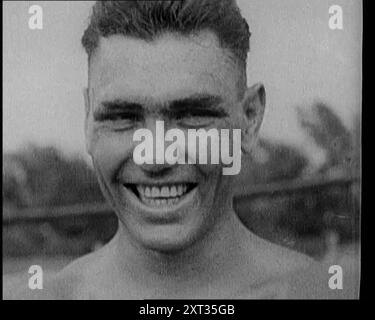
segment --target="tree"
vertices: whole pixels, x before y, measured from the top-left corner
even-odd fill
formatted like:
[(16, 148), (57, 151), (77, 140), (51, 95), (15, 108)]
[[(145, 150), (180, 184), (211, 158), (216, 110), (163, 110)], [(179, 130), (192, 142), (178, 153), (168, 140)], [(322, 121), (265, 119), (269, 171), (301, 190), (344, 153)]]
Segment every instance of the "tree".
[[(3, 172), (3, 188), (17, 194), (13, 199), (22, 199), (22, 201), (18, 200), (13, 200), (20, 202), (28, 202), (24, 205), (31, 207), (54, 206), (90, 202), (97, 202), (104, 201), (94, 173), (82, 159), (65, 157), (57, 148), (51, 146), (45, 147), (39, 147), (34, 145), (30, 145), (22, 151), (7, 155), (8, 163), (17, 163), (25, 173), (25, 177), (22, 182), (14, 183), (15, 180), (10, 178), (4, 179), (12, 172), (8, 169)], [(27, 200), (25, 200), (24, 193), (28, 194)], [(9, 199), (9, 195), (4, 195)]]
[(348, 176), (359, 175), (360, 157), (360, 124), (359, 117), (356, 116), (353, 130), (348, 129), (343, 123), (339, 116), (325, 103), (321, 102), (314, 104), (310, 113), (298, 108), (298, 115), (301, 126), (308, 134), (316, 145), (325, 151), (326, 157), (324, 164), (320, 168), (319, 172), (323, 174), (335, 174)]
[(243, 167), (240, 174), (237, 188), (239, 193), (247, 193), (249, 189), (255, 185), (291, 180), (295, 179), (301, 176), (308, 163), (308, 159), (301, 151), (294, 147), (287, 144), (264, 139), (259, 139), (259, 140), (248, 160), (243, 163)]

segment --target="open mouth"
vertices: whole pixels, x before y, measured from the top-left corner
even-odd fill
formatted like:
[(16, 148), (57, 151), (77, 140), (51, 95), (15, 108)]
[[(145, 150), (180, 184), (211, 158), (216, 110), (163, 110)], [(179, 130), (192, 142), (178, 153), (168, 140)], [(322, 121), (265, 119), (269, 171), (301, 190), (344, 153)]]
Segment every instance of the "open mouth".
[(177, 205), (184, 198), (197, 187), (197, 183), (181, 183), (179, 184), (151, 185), (141, 184), (125, 184), (124, 186), (129, 190), (134, 193), (139, 200), (144, 204), (150, 207), (165, 207)]

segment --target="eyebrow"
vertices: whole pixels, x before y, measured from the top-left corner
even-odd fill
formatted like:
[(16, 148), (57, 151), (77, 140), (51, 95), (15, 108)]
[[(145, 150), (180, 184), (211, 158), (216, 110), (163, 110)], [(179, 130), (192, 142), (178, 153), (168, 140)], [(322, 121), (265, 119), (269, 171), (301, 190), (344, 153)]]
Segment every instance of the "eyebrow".
[[(165, 116), (177, 118), (190, 113), (203, 113), (206, 115), (218, 117), (227, 117), (228, 113), (220, 105), (223, 101), (221, 97), (213, 95), (203, 94), (193, 95), (193, 96), (168, 102), (165, 104), (167, 107), (160, 112)], [(127, 113), (133, 115), (143, 115), (145, 111), (144, 106), (140, 103), (133, 102), (121, 99), (116, 99), (112, 101), (105, 101), (101, 103), (99, 108), (94, 113), (94, 120), (101, 120), (109, 113)]]
[(109, 113), (122, 113), (122, 114), (126, 113), (134, 115), (139, 115), (143, 114), (144, 110), (143, 106), (141, 104), (127, 101), (125, 100), (115, 99), (117, 100), (109, 101), (105, 101), (101, 103), (99, 108), (98, 109), (94, 111), (94, 119), (97, 120), (102, 120), (103, 116)]
[(221, 97), (217, 96), (209, 95), (198, 95), (182, 99), (171, 101), (167, 110), (164, 111), (165, 114), (178, 116), (176, 115), (194, 112), (205, 112), (206, 114), (218, 117), (225, 117), (229, 115), (220, 105), (223, 101)]

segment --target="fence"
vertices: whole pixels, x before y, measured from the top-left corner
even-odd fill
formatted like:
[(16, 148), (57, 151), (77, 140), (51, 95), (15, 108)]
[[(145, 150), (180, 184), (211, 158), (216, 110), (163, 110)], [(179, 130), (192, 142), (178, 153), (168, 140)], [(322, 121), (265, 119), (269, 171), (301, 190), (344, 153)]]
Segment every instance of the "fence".
[[(324, 253), (327, 245), (327, 235), (335, 235), (339, 243), (357, 242), (359, 238), (360, 195), (359, 178), (340, 178), (342, 179), (298, 181), (270, 184), (263, 186), (256, 186), (243, 195), (237, 195), (234, 199), (234, 208), (240, 219), (248, 229), (260, 236), (273, 242), (284, 245), (313, 256), (318, 256)], [(41, 254), (54, 255), (59, 254), (80, 255), (91, 251), (110, 240), (117, 228), (117, 218), (109, 206), (105, 203), (95, 203), (53, 208), (37, 208), (14, 211), (3, 216), (3, 256), (13, 256)]]

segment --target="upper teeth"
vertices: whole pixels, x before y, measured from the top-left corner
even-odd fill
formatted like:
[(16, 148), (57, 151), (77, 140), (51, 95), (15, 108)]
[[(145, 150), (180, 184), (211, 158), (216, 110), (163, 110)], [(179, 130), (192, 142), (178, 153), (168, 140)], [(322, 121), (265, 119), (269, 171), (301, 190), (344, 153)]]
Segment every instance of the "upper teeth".
[(185, 184), (178, 184), (180, 185), (162, 186), (153, 186), (141, 185), (137, 185), (137, 190), (140, 194), (142, 196), (150, 198), (162, 198), (175, 197), (183, 195), (186, 191), (187, 189), (187, 185)]

